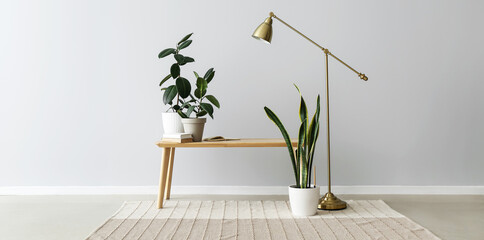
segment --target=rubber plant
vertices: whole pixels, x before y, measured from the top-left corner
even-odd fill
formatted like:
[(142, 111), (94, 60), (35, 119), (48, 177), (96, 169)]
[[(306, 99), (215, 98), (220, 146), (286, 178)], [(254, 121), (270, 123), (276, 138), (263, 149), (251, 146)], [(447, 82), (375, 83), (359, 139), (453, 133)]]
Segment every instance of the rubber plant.
[[(184, 102), (181, 106), (177, 111), (181, 117), (185, 118), (189, 118), (193, 114), (195, 114), (196, 118), (204, 116), (207, 114), (213, 119), (213, 115), (214, 109), (212, 104), (218, 108), (220, 108), (220, 104), (218, 100), (215, 96), (211, 95), (207, 95), (208, 84), (211, 82), (215, 74), (214, 68), (210, 68), (202, 78), (197, 72), (194, 72), (195, 77), (197, 78), (196, 83), (196, 88), (193, 93), (194, 94), (189, 94), (189, 99), (183, 99)], [(203, 102), (206, 98), (210, 103), (206, 102)]]
[[(169, 110), (176, 112), (178, 112), (181, 117), (188, 118), (193, 112), (197, 118), (209, 114), (209, 116), (213, 118), (213, 108), (212, 104), (219, 108), (220, 105), (217, 99), (212, 95), (206, 95), (208, 86), (215, 74), (214, 68), (210, 68), (202, 78), (195, 71), (196, 83), (196, 88), (193, 94), (191, 93), (192, 89), (190, 81), (181, 76), (181, 66), (195, 61), (193, 58), (180, 54), (181, 50), (186, 48), (191, 45), (192, 40), (188, 39), (194, 34), (190, 33), (180, 40), (177, 44), (175, 48), (167, 48), (160, 52), (158, 56), (160, 59), (172, 55), (174, 56), (175, 62), (171, 65), (169, 74), (160, 81), (159, 85), (164, 92), (163, 97), (163, 103), (170, 106)], [(170, 79), (174, 79), (174, 84), (164, 87), (162, 86)], [(211, 103), (203, 102), (206, 99)]]
[(287, 146), (294, 173), (297, 188), (307, 188), (311, 187), (311, 172), (314, 156), (316, 144), (318, 138), (319, 132), (320, 102), (320, 96), (317, 97), (317, 104), (315, 113), (310, 122), (309, 119), (307, 107), (303, 97), (298, 87), (294, 85), (299, 92), (300, 98), (299, 117), (301, 121), (301, 124), (299, 128), (297, 149), (294, 152), (292, 145), (291, 139), (283, 124), (275, 113), (267, 107), (263, 107), (267, 115), (275, 124), (281, 132)]

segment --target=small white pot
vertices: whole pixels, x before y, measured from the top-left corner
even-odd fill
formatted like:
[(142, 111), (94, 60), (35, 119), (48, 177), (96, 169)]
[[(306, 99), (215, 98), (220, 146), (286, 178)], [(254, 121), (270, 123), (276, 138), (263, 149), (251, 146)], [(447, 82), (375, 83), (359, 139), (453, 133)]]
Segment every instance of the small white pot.
[(206, 122), (206, 118), (182, 118), (181, 120), (183, 124), (184, 130), (185, 128), (185, 133), (192, 134), (193, 141), (195, 142), (199, 142), (202, 140), (204, 128)]
[(290, 204), (293, 215), (300, 216), (311, 216), (316, 214), (319, 201), (320, 193), (320, 188), (318, 185), (317, 187), (311, 186), (311, 188), (297, 188), (293, 185), (288, 187), (289, 193)]
[(178, 113), (174, 112), (165, 112), (163, 113), (162, 114), (162, 119), (164, 132), (165, 134), (180, 133), (184, 133), (184, 130), (183, 125), (181, 121), (181, 118)]

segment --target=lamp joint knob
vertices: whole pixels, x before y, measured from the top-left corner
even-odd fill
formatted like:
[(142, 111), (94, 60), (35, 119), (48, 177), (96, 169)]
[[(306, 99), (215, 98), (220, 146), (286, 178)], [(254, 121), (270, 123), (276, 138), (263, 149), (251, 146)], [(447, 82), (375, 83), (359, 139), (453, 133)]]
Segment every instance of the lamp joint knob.
[(362, 80), (367, 81), (368, 81), (368, 77), (364, 74), (363, 73), (359, 73), (358, 75)]

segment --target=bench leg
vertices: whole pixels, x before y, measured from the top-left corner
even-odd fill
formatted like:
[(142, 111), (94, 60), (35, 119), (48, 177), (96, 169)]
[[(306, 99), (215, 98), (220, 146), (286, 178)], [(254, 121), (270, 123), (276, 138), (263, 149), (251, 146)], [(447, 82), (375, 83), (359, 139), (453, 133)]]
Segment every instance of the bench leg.
[(163, 148), (162, 158), (160, 176), (159, 186), (158, 203), (158, 208), (162, 208), (163, 206), (163, 201), (166, 183), (168, 166), (170, 155), (170, 148)]
[(169, 161), (168, 166), (168, 170), (166, 183), (165, 190), (165, 199), (170, 199), (171, 187), (173, 170), (174, 158), (175, 152), (175, 148), (171, 148), (170, 153)]

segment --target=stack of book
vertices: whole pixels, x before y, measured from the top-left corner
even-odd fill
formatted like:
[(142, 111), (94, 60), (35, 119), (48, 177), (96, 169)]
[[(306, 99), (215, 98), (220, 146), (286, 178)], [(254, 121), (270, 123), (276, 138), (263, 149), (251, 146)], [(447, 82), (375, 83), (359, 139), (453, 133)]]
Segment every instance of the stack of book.
[(162, 140), (162, 141), (166, 142), (185, 143), (189, 142), (193, 142), (193, 139), (191, 134), (183, 133), (174, 133), (172, 134), (164, 134)]

